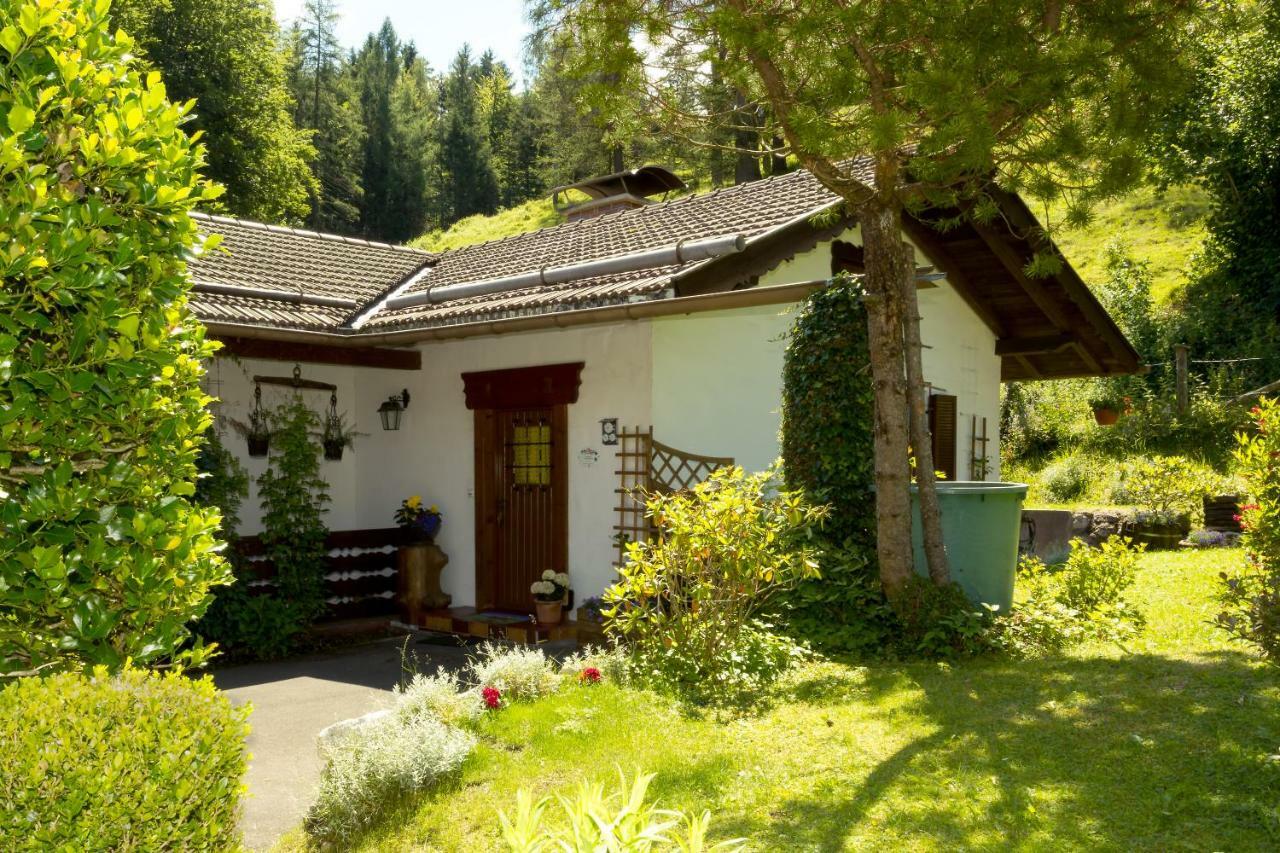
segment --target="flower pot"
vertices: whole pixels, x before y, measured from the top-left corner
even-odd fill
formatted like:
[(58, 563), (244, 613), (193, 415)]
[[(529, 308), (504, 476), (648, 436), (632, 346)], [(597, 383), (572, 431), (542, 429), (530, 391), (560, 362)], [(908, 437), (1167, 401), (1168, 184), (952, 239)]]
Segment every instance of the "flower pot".
[(256, 458), (267, 457), (269, 450), (269, 435), (257, 435), (251, 434), (246, 437), (249, 456)]
[(535, 600), (536, 619), (539, 624), (548, 625), (555, 625), (560, 623), (562, 615), (563, 602), (559, 600), (552, 602), (539, 601)]
[(1190, 517), (1186, 513), (1173, 516), (1145, 515), (1141, 513), (1132, 520), (1130, 528), (1122, 532), (1136, 543), (1145, 544), (1150, 550), (1166, 550), (1175, 549), (1182, 540), (1186, 539), (1190, 532)]
[(326, 440), (322, 442), (323, 446), (324, 459), (331, 461), (340, 461), (343, 457), (345, 442), (338, 440), (336, 441)]
[(1119, 418), (1119, 412), (1114, 409), (1106, 407), (1100, 407), (1093, 410), (1096, 423), (1102, 426), (1108, 426), (1116, 424)]

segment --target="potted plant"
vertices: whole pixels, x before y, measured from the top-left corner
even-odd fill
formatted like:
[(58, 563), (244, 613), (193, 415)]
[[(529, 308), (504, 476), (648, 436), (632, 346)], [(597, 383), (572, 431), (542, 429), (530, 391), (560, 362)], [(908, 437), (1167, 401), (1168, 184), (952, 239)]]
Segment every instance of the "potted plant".
[(340, 461), (343, 457), (345, 447), (354, 447), (354, 439), (360, 434), (346, 424), (345, 415), (331, 411), (326, 415), (323, 432), (320, 437), (325, 459), (332, 461)]
[(394, 518), (409, 544), (433, 542), (442, 524), (442, 516), (437, 506), (424, 507), (421, 496), (415, 495), (402, 501), (401, 505), (395, 513)]
[(1089, 404), (1093, 411), (1096, 423), (1102, 426), (1115, 425), (1125, 404), (1125, 398), (1111, 383), (1100, 382), (1090, 396)]
[(393, 517), (404, 535), (404, 542), (397, 551), (397, 598), (403, 623), (415, 627), (421, 627), (425, 610), (447, 608), (451, 602), (451, 596), (443, 592), (439, 578), (448, 561), (448, 556), (433, 542), (442, 524), (442, 515), (437, 506), (424, 507), (421, 496), (415, 495), (403, 500)]
[(569, 578), (566, 573), (547, 570), (542, 573), (542, 578), (531, 585), (530, 590), (534, 597), (537, 622), (546, 625), (556, 625), (561, 621), (562, 611), (569, 587)]

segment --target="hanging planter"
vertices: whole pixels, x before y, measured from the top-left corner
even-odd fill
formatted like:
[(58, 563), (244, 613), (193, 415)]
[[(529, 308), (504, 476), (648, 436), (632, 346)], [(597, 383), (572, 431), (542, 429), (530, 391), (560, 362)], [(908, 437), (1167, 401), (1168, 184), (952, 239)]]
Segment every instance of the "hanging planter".
[(358, 433), (346, 425), (344, 416), (338, 413), (336, 406), (336, 392), (331, 394), (329, 410), (325, 416), (324, 427), (321, 437), (321, 442), (325, 459), (331, 461), (340, 461), (343, 457), (345, 447), (354, 446), (354, 439)]
[(254, 408), (249, 415), (249, 421), (247, 425), (233, 420), (232, 424), (246, 439), (248, 455), (253, 458), (260, 458), (268, 456), (270, 444), (270, 432), (267, 413), (262, 409), (261, 400), (261, 389), (260, 385), (255, 385), (254, 397), (255, 401)]

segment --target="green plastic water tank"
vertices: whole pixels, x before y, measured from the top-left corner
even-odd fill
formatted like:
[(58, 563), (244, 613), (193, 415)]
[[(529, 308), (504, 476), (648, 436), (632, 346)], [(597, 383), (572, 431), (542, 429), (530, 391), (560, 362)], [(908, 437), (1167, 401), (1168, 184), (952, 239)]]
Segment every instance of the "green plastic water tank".
[[(951, 576), (974, 602), (997, 606), (1002, 614), (1012, 607), (1022, 509), (1027, 490), (1026, 484), (970, 481), (939, 481), (937, 487), (944, 543), (948, 554)], [(912, 486), (914, 569), (923, 576), (929, 576), (924, 552), (916, 486)]]

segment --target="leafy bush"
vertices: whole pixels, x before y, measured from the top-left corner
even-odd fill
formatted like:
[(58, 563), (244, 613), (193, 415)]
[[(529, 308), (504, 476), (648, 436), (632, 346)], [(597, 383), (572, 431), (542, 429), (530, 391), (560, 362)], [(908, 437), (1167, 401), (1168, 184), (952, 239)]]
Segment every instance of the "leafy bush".
[(920, 576), (912, 576), (905, 592), (896, 646), (904, 655), (934, 659), (954, 659), (968, 657), (990, 651), (988, 634), (992, 616), (991, 610), (976, 608), (957, 584), (940, 587)]
[(87, 850), (233, 850), (239, 848), (236, 821), (245, 767), (248, 706), (234, 708), (207, 677), (199, 680), (130, 669), (111, 675), (101, 666), (89, 676), (71, 673), (19, 679), (0, 691), (0, 812), (0, 848), (8, 851)]
[(560, 673), (555, 663), (537, 648), (518, 645), (506, 646), (486, 641), (478, 648), (477, 655), (468, 660), (466, 671), (468, 678), (478, 687), (493, 687), (498, 689), (504, 701), (517, 701), (532, 700), (554, 693), (560, 685)]
[(673, 810), (662, 809), (647, 801), (648, 788), (654, 774), (639, 774), (631, 783), (619, 772), (619, 786), (615, 792), (606, 795), (604, 785), (581, 781), (573, 798), (559, 797), (564, 826), (554, 826), (546, 813), (552, 802), (548, 797), (535, 802), (525, 788), (518, 791), (515, 814), (511, 817), (504, 811), (498, 812), (504, 843), (513, 853), (534, 853), (553, 850), (578, 851), (641, 851), (664, 849), (690, 851), (735, 851), (745, 848), (742, 838), (710, 844), (705, 840), (711, 813), (705, 812), (695, 818)]
[(161, 79), (134, 58), (131, 39), (112, 32), (107, 3), (86, 0), (0, 1), (0, 326), (0, 613), (0, 673), (47, 667), (156, 661), (174, 653), (187, 638), (186, 624), (208, 605), (210, 589), (230, 580), (229, 571), (216, 550), (217, 513), (191, 506), (201, 434), (210, 423), (199, 381), (213, 347), (188, 309), (185, 263), (201, 242), (190, 209), (221, 192), (198, 177), (204, 154), (182, 131), (191, 107), (169, 104)]
[(1072, 540), (1070, 556), (1056, 575), (1059, 591), (1057, 596), (1061, 603), (1086, 615), (1093, 615), (1117, 606), (1122, 602), (1124, 593), (1134, 584), (1139, 556), (1145, 548), (1141, 545), (1132, 548), (1129, 541), (1120, 537), (1111, 537), (1095, 549), (1078, 540)]
[(817, 540), (820, 575), (801, 580), (783, 603), (788, 629), (820, 650), (842, 652), (876, 650), (889, 640), (895, 629), (893, 615), (881, 590), (875, 544), (876, 526), (874, 488), (873, 392), (870, 377), (866, 311), (857, 284), (842, 280), (809, 296), (799, 309), (789, 334), (783, 370), (781, 448), (787, 489), (803, 492), (810, 503), (831, 508)]
[(1217, 490), (1223, 479), (1206, 466), (1181, 457), (1136, 458), (1119, 466), (1116, 478), (1109, 492), (1110, 503), (1121, 505), (1131, 505), (1165, 519), (1185, 513), (1193, 518), (1202, 512), (1202, 498)]
[(392, 714), (355, 728), (341, 737), (321, 744), (321, 751), (325, 764), (315, 801), (307, 813), (304, 823), (307, 832), (314, 839), (343, 847), (356, 835), (376, 822), (410, 795), (425, 791), (460, 768), (475, 746), (475, 740), (470, 734), (446, 724), (429, 714)]
[(1089, 491), (1099, 469), (1098, 460), (1082, 454), (1071, 454), (1060, 458), (1043, 469), (1039, 476), (1042, 497), (1056, 503), (1070, 503), (1085, 497)]
[(655, 542), (628, 542), (626, 563), (619, 571), (619, 581), (604, 592), (606, 630), (624, 640), (640, 662), (640, 667), (662, 683), (705, 699), (726, 698), (772, 677), (790, 656), (783, 651), (791, 645), (774, 638), (757, 619), (775, 597), (794, 587), (799, 580), (816, 575), (816, 554), (810, 535), (826, 511), (808, 506), (797, 492), (776, 491), (777, 468), (750, 476), (735, 466), (715, 472), (709, 480), (684, 493), (650, 495), (646, 510), (661, 531)]
[(415, 674), (409, 682), (396, 688), (396, 713), (402, 718), (425, 715), (433, 716), (448, 725), (465, 727), (476, 721), (482, 710), (482, 702), (474, 689), (465, 689), (458, 676), (441, 668), (434, 675)]
[(1254, 410), (1255, 432), (1239, 434), (1236, 457), (1252, 502), (1241, 507), (1242, 541), (1245, 551), (1244, 565), (1235, 571), (1222, 573), (1222, 611), (1215, 617), (1218, 624), (1236, 638), (1255, 646), (1264, 657), (1273, 663), (1280, 662), (1280, 432), (1276, 428), (1280, 420), (1280, 406), (1274, 400), (1262, 399)]

